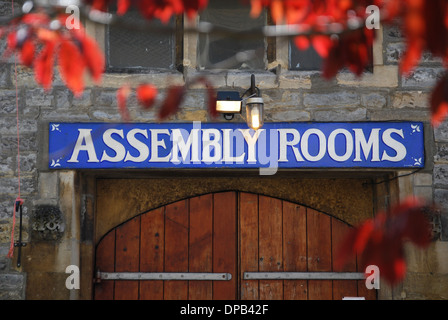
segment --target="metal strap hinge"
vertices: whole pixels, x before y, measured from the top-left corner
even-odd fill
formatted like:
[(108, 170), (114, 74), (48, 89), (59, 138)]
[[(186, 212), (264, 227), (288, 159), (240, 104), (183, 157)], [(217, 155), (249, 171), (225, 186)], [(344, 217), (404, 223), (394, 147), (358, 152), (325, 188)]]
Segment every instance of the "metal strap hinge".
[(232, 275), (229, 273), (205, 273), (183, 272), (185, 273), (177, 272), (101, 272), (98, 270), (96, 274), (96, 282), (100, 282), (102, 280), (177, 280), (200, 281), (227, 281), (232, 279)]
[(244, 272), (243, 277), (246, 280), (364, 280), (365, 278), (364, 273), (350, 272)]

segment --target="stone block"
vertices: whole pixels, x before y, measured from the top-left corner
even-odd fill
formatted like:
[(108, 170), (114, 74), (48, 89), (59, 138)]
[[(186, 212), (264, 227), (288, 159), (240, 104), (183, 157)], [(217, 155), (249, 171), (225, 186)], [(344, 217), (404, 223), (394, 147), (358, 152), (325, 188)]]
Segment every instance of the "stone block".
[[(386, 52), (386, 61), (389, 63), (399, 63), (406, 49), (406, 44), (403, 42), (399, 42), (395, 43), (390, 43), (387, 45)], [(429, 52), (422, 52), (422, 56), (420, 60), (420, 64), (429, 63), (440, 63), (441, 61), (439, 58), (435, 57)]]
[[(16, 155), (17, 149), (17, 135), (2, 135), (2, 137), (0, 140), (0, 154), (6, 154), (12, 152)], [(35, 134), (23, 134), (21, 131), (20, 136), (20, 152), (27, 151), (37, 151), (36, 136)]]
[(433, 178), (432, 174), (428, 173), (416, 173), (414, 176), (414, 186), (432, 186)]
[(41, 198), (50, 199), (54, 199), (58, 197), (58, 173), (56, 172), (40, 172), (39, 175), (39, 197)]
[(442, 68), (424, 67), (418, 67), (407, 76), (408, 77), (402, 76), (402, 88), (414, 88), (431, 89), (443, 75), (446, 70)]
[(437, 205), (446, 213), (448, 219), (448, 189), (437, 189), (437, 187), (434, 191), (434, 200)]
[(387, 94), (385, 93), (369, 93), (367, 94), (363, 94), (361, 97), (361, 105), (368, 108), (375, 109), (380, 109), (386, 106), (387, 102)]
[(290, 72), (282, 72), (279, 77), (278, 82), (279, 80), (279, 89), (294, 89), (296, 88), (301, 89), (311, 89), (312, 85), (312, 77), (316, 72), (312, 71), (296, 72), (288, 71)]
[(11, 291), (22, 289), (24, 285), (24, 276), (25, 275), (21, 274), (5, 273), (7, 274), (0, 274), (0, 291), (4, 290)]
[(448, 144), (446, 143), (437, 143), (436, 146), (436, 153), (434, 157), (434, 162), (443, 163), (444, 163), (448, 162)]
[(392, 102), (392, 107), (397, 109), (406, 108), (429, 108), (430, 95), (426, 92), (418, 91), (396, 91), (391, 98)]
[(402, 32), (402, 28), (397, 24), (390, 24), (392, 25), (387, 25), (383, 27), (383, 31), (384, 39), (390, 42), (393, 41), (402, 41), (404, 38), (404, 36)]
[(4, 64), (0, 66), (0, 88), (10, 88), (12, 87), (12, 83), (10, 77), (11, 64)]
[[(181, 85), (185, 84), (183, 74), (178, 72), (172, 71), (174, 72), (157, 72), (145, 74), (104, 74), (101, 85), (101, 87), (106, 88), (113, 88), (117, 89), (126, 84), (131, 86), (135, 86), (142, 83), (150, 83), (154, 85), (158, 88), (166, 88), (173, 85)], [(90, 87), (94, 85), (89, 79), (86, 83), (86, 87)]]
[(95, 107), (104, 106), (110, 107), (113, 108), (117, 108), (117, 101), (116, 97), (117, 93), (114, 89), (114, 91), (109, 91), (103, 90), (99, 92), (98, 91), (94, 99), (94, 103)]
[[(17, 177), (9, 178), (5, 178), (7, 177), (1, 179), (0, 184), (0, 194), (7, 195), (17, 195), (18, 193), (18, 179)], [(28, 194), (28, 195), (35, 192), (35, 180), (36, 179), (27, 177), (28, 178), (21, 178), (21, 193), (24, 194)]]
[(370, 88), (389, 87), (391, 88), (398, 87), (398, 67), (393, 65), (375, 65), (373, 73), (365, 73), (360, 77), (348, 72), (340, 72), (336, 77), (338, 85), (345, 86), (365, 87)]
[(324, 93), (308, 93), (304, 94), (304, 103), (303, 101), (305, 107), (359, 107), (360, 103), (360, 98), (357, 92), (351, 91), (340, 91), (342, 92)]
[(91, 118), (92, 120), (103, 121), (113, 121), (118, 122), (122, 120), (122, 119), (118, 111), (116, 110), (96, 110), (98, 111), (94, 111), (90, 114), (92, 115)]
[(57, 122), (66, 121), (64, 122), (85, 121), (89, 121), (90, 117), (87, 111), (82, 110), (78, 110), (74, 108), (72, 108), (67, 111), (61, 114), (61, 110), (51, 109), (46, 109), (41, 111), (41, 117), (47, 121)]
[(434, 167), (434, 183), (435, 185), (444, 186), (448, 188), (448, 164), (436, 164)]
[(305, 111), (300, 109), (301, 108), (284, 108), (280, 109), (275, 109), (271, 111), (273, 112), (266, 111), (265, 114), (265, 120), (272, 121), (286, 121), (284, 122), (293, 121), (309, 121), (311, 120), (311, 116), (309, 111)]
[(66, 109), (70, 108), (72, 104), (71, 102), (72, 98), (72, 94), (67, 90), (58, 90), (54, 92), (55, 98), (55, 105), (57, 109)]
[(20, 155), (20, 168), (21, 174), (22, 176), (31, 175), (35, 173), (36, 172), (36, 168), (37, 154), (35, 153), (30, 153), (26, 154), (22, 153)]
[(25, 97), (27, 107), (28, 106), (50, 107), (53, 105), (53, 101), (54, 97), (53, 91), (47, 91), (43, 89), (39, 88), (34, 88), (36, 89), (30, 89), (26, 90)]
[[(5, 114), (16, 115), (16, 91), (14, 90), (2, 90), (0, 96), (0, 114)], [(19, 108), (21, 105), (21, 98), (19, 95)]]
[(13, 157), (8, 157), (3, 154), (0, 154), (0, 178), (3, 177), (13, 176), (15, 172), (15, 169), (17, 166), (15, 162), (15, 158)]
[(448, 121), (444, 121), (437, 127), (434, 130), (435, 141), (438, 142), (448, 142)]
[(74, 96), (72, 101), (72, 105), (75, 107), (80, 108), (84, 108), (88, 107), (92, 105), (92, 92), (90, 89), (86, 89), (81, 96)]
[(369, 110), (369, 119), (372, 121), (429, 121), (429, 115), (430, 111), (425, 109), (417, 110), (402, 109), (398, 110), (394, 109), (385, 109), (381, 110)]
[(428, 201), (430, 203), (432, 202), (433, 198), (433, 192), (432, 187), (426, 186), (414, 186), (414, 196), (421, 199)]
[(367, 111), (363, 108), (352, 110), (341, 109), (327, 110), (319, 110), (313, 112), (312, 120), (315, 121), (335, 122), (336, 121), (361, 121), (366, 120)]

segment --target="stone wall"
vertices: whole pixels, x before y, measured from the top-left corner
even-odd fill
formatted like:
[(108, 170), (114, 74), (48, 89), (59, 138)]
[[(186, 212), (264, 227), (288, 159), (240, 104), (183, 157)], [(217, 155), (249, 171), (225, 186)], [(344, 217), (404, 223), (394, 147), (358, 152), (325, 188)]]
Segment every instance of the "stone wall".
[[(89, 86), (81, 98), (74, 98), (56, 74), (53, 88), (47, 92), (36, 86), (32, 72), (20, 66), (15, 67), (13, 58), (0, 66), (0, 299), (26, 299), (27, 286), (42, 285), (53, 271), (58, 279), (65, 279), (63, 266), (72, 261), (71, 242), (76, 240), (75, 234), (88, 232), (82, 229), (73, 231), (70, 226), (73, 216), (70, 200), (64, 192), (64, 182), (69, 175), (74, 182), (69, 172), (52, 172), (48, 170), (46, 154), (48, 122), (53, 121), (67, 122), (86, 121), (120, 121), (115, 95), (118, 87), (127, 82), (136, 83), (144, 81), (156, 84), (161, 92), (162, 99), (168, 85), (185, 83), (185, 79), (200, 74), (194, 67), (195, 53), (194, 39), (184, 39), (185, 65), (184, 72), (156, 73), (144, 75), (107, 74), (101, 87)], [(408, 77), (402, 77), (398, 71), (398, 61), (405, 45), (398, 28), (386, 28), (380, 31), (374, 54), (375, 58), (373, 72), (366, 72), (360, 80), (348, 73), (342, 71), (333, 81), (323, 81), (318, 72), (295, 72), (275, 66), (284, 64), (284, 59), (279, 55), (273, 71), (255, 72), (257, 85), (261, 90), (265, 103), (265, 121), (387, 121), (392, 120), (421, 121), (425, 122), (427, 164), (423, 171), (399, 179), (395, 198), (414, 194), (439, 203), (441, 207), (440, 221), (435, 220), (435, 227), (439, 232), (434, 246), (426, 253), (410, 250), (411, 261), (410, 276), (399, 290), (384, 296), (395, 299), (410, 298), (447, 298), (448, 257), (446, 253), (448, 236), (448, 121), (433, 131), (429, 124), (428, 98), (430, 90), (443, 70), (439, 62), (425, 55), (420, 66)], [(16, 267), (16, 254), (13, 260), (7, 259), (13, 216), (12, 208), (19, 189), (19, 159), (20, 163), (20, 194), (24, 201), (24, 241), (33, 244), (44, 242), (50, 260), (41, 259), (37, 263), (38, 254), (25, 255), (24, 269)], [(194, 85), (188, 93), (178, 114), (167, 120), (172, 122), (199, 121), (210, 121), (205, 106), (206, 93), (203, 87)], [(244, 91), (250, 83), (250, 74), (242, 71), (229, 71), (207, 75), (218, 89), (233, 89)], [(45, 238), (54, 226), (46, 220), (36, 224), (36, 214), (42, 206), (54, 206), (62, 211), (62, 216), (58, 223), (58, 232), (49, 239)], [(145, 112), (137, 106), (136, 98), (132, 95), (129, 104), (132, 119), (139, 122), (156, 122), (156, 108)], [(41, 271), (51, 268), (39, 282), (27, 281), (26, 268)], [(17, 77), (17, 94), (19, 106), (20, 158), (17, 158), (16, 95), (16, 73)], [(49, 292), (56, 298), (73, 298), (64, 287)], [(380, 198), (376, 204), (378, 209), (385, 208), (390, 202), (385, 198)], [(420, 285), (423, 278), (428, 283), (440, 283), (436, 289)], [(3, 2), (3, 10), (8, 11), (9, 2)], [(83, 206), (77, 213), (84, 219)], [(236, 117), (233, 121), (242, 122), (242, 118)], [(394, 175), (406, 174), (410, 172), (398, 172)], [(6, 46), (2, 41), (0, 48)]]

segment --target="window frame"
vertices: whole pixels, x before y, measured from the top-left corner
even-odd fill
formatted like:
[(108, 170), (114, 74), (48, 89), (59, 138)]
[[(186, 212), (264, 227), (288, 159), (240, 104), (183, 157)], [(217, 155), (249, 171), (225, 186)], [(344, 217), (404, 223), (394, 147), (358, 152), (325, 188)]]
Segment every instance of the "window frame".
[[(173, 69), (148, 70), (147, 73), (111, 73), (107, 70), (103, 77), (103, 86), (111, 88), (119, 88), (125, 83), (132, 85), (146, 81), (152, 83), (160, 88), (166, 88), (172, 85), (184, 85), (187, 77), (201, 74), (210, 77), (215, 87), (225, 87), (237, 85), (234, 81), (240, 77), (242, 81), (247, 82), (245, 78), (249, 71), (245, 70), (223, 70), (219, 73), (208, 70), (199, 70), (197, 62), (197, 35), (193, 32), (185, 32), (184, 28), (193, 29), (197, 26), (198, 18), (190, 20), (185, 15), (182, 19), (182, 31), (177, 34), (177, 43), (182, 45), (177, 46), (176, 61), (177, 67)], [(266, 70), (256, 70), (256, 74), (269, 76), (257, 86), (261, 88), (310, 88), (310, 77), (321, 73), (321, 70), (311, 71), (289, 70), (289, 39), (285, 37), (267, 37), (268, 44), (267, 60), (268, 64)], [(347, 86), (370, 87), (397, 87), (399, 79), (396, 71), (397, 65), (384, 65), (383, 50), (383, 27), (381, 26), (377, 33), (373, 46), (373, 63), (371, 72), (367, 72), (360, 78), (348, 72), (341, 72), (335, 78), (336, 84)], [(105, 46), (105, 26), (93, 23), (87, 20), (84, 24), (88, 34), (95, 39), (103, 50)], [(388, 82), (384, 83), (384, 74), (387, 74)], [(272, 74), (276, 80), (270, 80)], [(272, 25), (273, 21), (267, 21)]]
[(173, 51), (173, 68), (159, 67), (144, 67), (140, 66), (120, 67), (115, 67), (110, 65), (109, 47), (110, 39), (109, 34), (110, 30), (110, 26), (104, 26), (104, 34), (103, 51), (105, 55), (105, 59), (106, 67), (105, 72), (112, 74), (145, 74), (153, 72), (176, 71), (182, 72), (183, 51), (182, 49), (183, 45), (184, 31), (184, 17), (181, 15), (175, 17), (174, 26), (175, 31), (173, 37), (174, 46)]

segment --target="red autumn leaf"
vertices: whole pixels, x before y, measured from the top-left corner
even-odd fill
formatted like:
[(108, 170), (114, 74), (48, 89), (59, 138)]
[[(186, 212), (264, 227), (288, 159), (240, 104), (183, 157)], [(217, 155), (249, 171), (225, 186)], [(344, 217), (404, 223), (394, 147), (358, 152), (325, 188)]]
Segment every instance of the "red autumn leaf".
[(105, 61), (104, 54), (95, 41), (86, 35), (79, 37), (78, 35), (78, 40), (80, 40), (81, 44), (82, 51), (82, 55), (84, 58), (85, 63), (89, 72), (96, 83), (100, 82), (105, 69)]
[(91, 5), (93, 9), (103, 11), (107, 11), (108, 6), (111, 1), (112, 0), (83, 0), (87, 3)]
[(34, 62), (34, 69), (36, 82), (44, 87), (44, 89), (49, 90), (51, 86), (53, 78), (54, 56), (56, 46), (56, 42), (47, 42), (42, 49), (37, 57)]
[(251, 6), (250, 16), (253, 18), (257, 18), (261, 13), (263, 8), (263, 5), (262, 0), (250, 0)]
[(421, 57), (423, 49), (423, 45), (422, 39), (409, 39), (408, 42), (407, 47), (401, 58), (400, 63), (400, 72), (405, 75), (410, 73), (410, 72), (418, 63)]
[(208, 0), (183, 0), (184, 5), (184, 9), (189, 19), (193, 19), (196, 16), (198, 12), (206, 7), (208, 3)]
[(7, 47), (11, 50), (12, 50), (16, 49), (17, 45), (17, 32), (12, 32), (8, 34), (7, 41)]
[(49, 23), (51, 19), (49, 15), (45, 13), (41, 12), (32, 12), (22, 16), (21, 21), (23, 23), (32, 27), (36, 27), (39, 28)]
[(282, 2), (284, 1), (280, 0), (272, 0), (271, 3), (270, 7), (271, 13), (272, 18), (275, 24), (281, 24), (284, 17), (284, 7)]
[(163, 1), (144, 0), (140, 0), (138, 3), (140, 12), (145, 18), (149, 19), (156, 18), (160, 20), (164, 23), (166, 23), (170, 20), (171, 16), (175, 14), (179, 14), (183, 12), (184, 8), (181, 0)]
[(349, 232), (339, 248), (335, 260), (335, 269), (341, 269), (347, 260), (354, 255), (358, 255), (360, 259), (360, 268), (364, 268), (370, 265), (377, 265), (381, 274), (389, 283), (393, 285), (399, 282), (404, 278), (406, 271), (406, 264), (404, 252), (404, 244), (408, 241), (420, 247), (425, 248), (430, 244), (431, 237), (430, 230), (430, 225), (425, 215), (426, 206), (421, 202), (414, 198), (410, 198), (391, 208), (389, 212), (380, 212), (372, 220), (371, 218)]
[(77, 46), (70, 41), (65, 40), (61, 42), (59, 48), (58, 57), (58, 61), (60, 68), (61, 76), (67, 87), (77, 96), (81, 96), (84, 89), (84, 83), (83, 78), (85, 67), (84, 61), (80, 52)]
[(120, 15), (124, 15), (128, 10), (130, 6), (131, 2), (130, 0), (118, 0), (117, 3), (117, 14)]
[(34, 59), (35, 53), (35, 47), (34, 42), (30, 39), (28, 40), (27, 40), (23, 43), (20, 55), (20, 62), (24, 65), (28, 67), (32, 65)]
[(136, 91), (138, 100), (144, 109), (147, 109), (151, 107), (154, 103), (158, 92), (156, 87), (150, 84), (142, 84), (141, 86), (140, 84)]
[(310, 41), (308, 37), (304, 36), (299, 36), (294, 38), (294, 43), (299, 50), (304, 50), (308, 49), (310, 45)]
[(314, 36), (311, 40), (313, 46), (317, 53), (323, 58), (329, 57), (328, 56), (329, 52), (331, 47), (332, 47), (333, 43), (329, 36), (319, 35), (318, 36)]
[(431, 122), (434, 127), (439, 126), (444, 119), (448, 116), (448, 75), (446, 75), (441, 79), (440, 79), (433, 91), (431, 97), (430, 105), (431, 111)]
[(198, 83), (202, 83), (206, 88), (207, 92), (207, 108), (209, 115), (213, 118), (215, 118), (218, 114), (216, 107), (216, 103), (217, 99), (216, 92), (208, 78), (203, 76), (202, 76), (195, 78), (190, 84)]
[(216, 103), (217, 99), (215, 90), (211, 86), (207, 86), (207, 91), (208, 107), (208, 111), (211, 117), (213, 118), (217, 117), (218, 113), (216, 107)]
[(159, 110), (159, 120), (165, 119), (171, 115), (175, 114), (177, 112), (185, 94), (185, 86), (171, 86), (167, 92), (166, 97)]
[(123, 121), (127, 122), (131, 119), (130, 118), (129, 112), (127, 108), (127, 100), (131, 90), (130, 89), (129, 85), (124, 85), (118, 89), (117, 92), (117, 106), (123, 120)]

